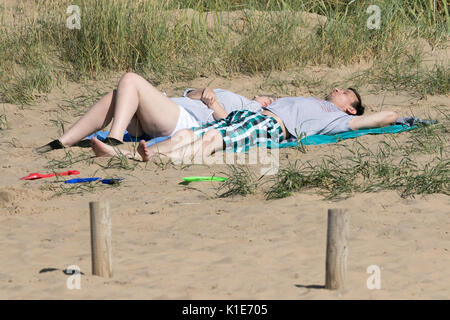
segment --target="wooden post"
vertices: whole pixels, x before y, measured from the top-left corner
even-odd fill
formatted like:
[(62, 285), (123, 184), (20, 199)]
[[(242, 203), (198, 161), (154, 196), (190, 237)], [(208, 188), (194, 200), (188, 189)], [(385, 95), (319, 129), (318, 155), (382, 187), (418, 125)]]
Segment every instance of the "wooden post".
[(91, 241), (92, 265), (92, 274), (109, 278), (113, 276), (112, 267), (112, 257), (111, 234), (111, 219), (109, 201), (103, 201), (99, 202), (89, 202), (90, 210), (90, 219)]
[(326, 264), (326, 276), (325, 287), (326, 289), (335, 290), (343, 289), (345, 284), (347, 269), (347, 264), (348, 248), (347, 241), (349, 229), (349, 216), (346, 210), (342, 209), (328, 209), (328, 216), (327, 239)]

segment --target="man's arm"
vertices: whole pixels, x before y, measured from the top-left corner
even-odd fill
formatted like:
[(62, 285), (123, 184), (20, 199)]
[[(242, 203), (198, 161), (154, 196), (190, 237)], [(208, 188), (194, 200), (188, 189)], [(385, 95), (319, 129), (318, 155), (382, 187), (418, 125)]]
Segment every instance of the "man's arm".
[(396, 121), (398, 116), (395, 112), (391, 111), (382, 111), (370, 115), (364, 116), (355, 116), (350, 120), (349, 125), (352, 130), (355, 130), (367, 128), (374, 128), (387, 126)]
[(225, 109), (221, 106), (219, 102), (216, 100), (215, 102), (210, 105), (208, 105), (209, 108), (214, 111), (213, 114), (214, 119), (216, 120), (225, 118), (229, 115), (228, 114)]
[(212, 110), (214, 111), (213, 116), (215, 120), (221, 119), (227, 117), (228, 114), (221, 104), (219, 103), (213, 90), (209, 88), (203, 88), (205, 89), (190, 90), (186, 95), (189, 99), (200, 100)]
[(196, 100), (201, 100), (202, 94), (204, 89), (196, 89), (198, 90), (193, 90), (189, 91), (186, 95), (187, 97)]
[(215, 94), (213, 90), (209, 88), (204, 88), (202, 91), (201, 97), (201, 101), (206, 105), (212, 110), (214, 111), (213, 116), (215, 120), (226, 118), (228, 114), (221, 104), (219, 103)]

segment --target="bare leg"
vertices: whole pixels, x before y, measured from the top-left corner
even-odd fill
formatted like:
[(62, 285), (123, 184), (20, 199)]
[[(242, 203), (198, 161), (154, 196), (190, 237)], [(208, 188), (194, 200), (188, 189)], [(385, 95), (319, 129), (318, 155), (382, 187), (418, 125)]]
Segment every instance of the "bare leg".
[(90, 108), (89, 111), (64, 133), (59, 139), (64, 146), (69, 147), (98, 130), (105, 128), (110, 122), (113, 116), (115, 101), (115, 90), (113, 90), (100, 99), (97, 103)]
[(203, 137), (204, 142), (202, 146), (203, 154), (204, 157), (209, 156), (213, 154), (217, 151), (224, 150), (225, 148), (223, 138), (219, 131), (215, 129), (211, 129), (213, 130), (207, 131)]
[(184, 129), (176, 132), (171, 138), (159, 143), (153, 145), (148, 148), (148, 150), (151, 156), (158, 153), (167, 154), (173, 151), (182, 147), (190, 144), (194, 142), (195, 138), (194, 132), (189, 129)]
[[(172, 151), (181, 147), (192, 143), (194, 139), (194, 132), (188, 129), (184, 129), (177, 132), (169, 139), (157, 144), (153, 145), (147, 149), (145, 140), (141, 140), (138, 149), (145, 147), (146, 152), (150, 153), (151, 151), (152, 156), (161, 153), (163, 154), (172, 152)], [(99, 157), (112, 156), (121, 154), (129, 156), (133, 154), (129, 151), (122, 149), (115, 148), (104, 143), (93, 137), (91, 141), (91, 146), (96, 156)], [(150, 154), (149, 156), (143, 161), (148, 161)]]
[[(119, 148), (108, 145), (94, 137), (91, 140), (91, 146), (94, 152), (97, 157), (111, 157), (117, 155), (122, 155), (126, 156), (130, 158), (136, 158), (134, 154), (131, 151), (123, 149), (124, 148), (119, 149)], [(139, 157), (138, 160), (140, 160)]]
[[(138, 147), (138, 152), (141, 156), (143, 161), (148, 161), (159, 152), (168, 156), (173, 160), (180, 161), (191, 161), (193, 157), (195, 159), (200, 155), (204, 157), (208, 156), (219, 150), (223, 150), (223, 140), (218, 130), (213, 129), (205, 133), (203, 137), (192, 141), (193, 134), (189, 136), (180, 130), (180, 134), (183, 134), (183, 137), (177, 141), (170, 142), (171, 139), (165, 141), (147, 148), (144, 140), (141, 141)], [(175, 133), (174, 138), (178, 138)], [(164, 142), (168, 142), (165, 145)]]
[(194, 134), (191, 130), (187, 129), (185, 130), (181, 130), (175, 134), (172, 138), (160, 143), (147, 148), (145, 140), (141, 140), (138, 147), (138, 152), (141, 158), (138, 158), (130, 151), (110, 146), (102, 142), (95, 138), (92, 139), (92, 149), (97, 157), (108, 157), (118, 155), (122, 155), (144, 161), (148, 161), (161, 153), (175, 161), (181, 161), (190, 162), (193, 158), (195, 159), (199, 156), (206, 157), (219, 150), (223, 150), (223, 141), (222, 137), (218, 131), (213, 129), (205, 133), (203, 137), (194, 140)]
[[(137, 136), (146, 133), (155, 137), (162, 136), (166, 136), (172, 133), (178, 120), (179, 112), (179, 107), (171, 100), (165, 96), (142, 77), (134, 73), (126, 73), (120, 80), (117, 90), (111, 91), (101, 99), (60, 138), (57, 142), (67, 147), (72, 145), (78, 142), (85, 137), (97, 131), (106, 127), (113, 118), (113, 123), (109, 136), (118, 140), (122, 141), (125, 128), (129, 131), (131, 135)], [(53, 147), (49, 144), (36, 149), (40, 149), (39, 153), (50, 151)]]
[[(141, 130), (140, 135), (144, 132), (154, 137), (170, 135), (174, 129), (178, 120), (179, 113), (179, 109), (175, 102), (165, 96), (142, 77), (134, 73), (127, 73), (120, 79), (117, 91), (117, 95), (113, 118), (112, 127), (108, 136), (122, 141), (124, 132), (127, 127), (131, 130), (131, 135), (138, 135), (137, 132), (133, 132), (133, 127), (137, 127)], [(134, 115), (140, 126), (130, 124)]]

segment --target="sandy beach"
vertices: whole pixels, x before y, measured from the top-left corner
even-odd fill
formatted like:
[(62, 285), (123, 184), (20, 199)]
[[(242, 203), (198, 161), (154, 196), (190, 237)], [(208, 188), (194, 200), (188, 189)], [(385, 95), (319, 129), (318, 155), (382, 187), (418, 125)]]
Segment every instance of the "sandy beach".
[[(220, 182), (198, 182), (180, 186), (183, 176), (218, 175), (226, 171), (226, 165), (170, 165), (164, 169), (154, 164), (139, 163), (133, 171), (116, 168), (101, 169), (109, 162), (105, 157), (74, 163), (68, 170), (80, 170), (82, 177), (114, 175), (126, 178), (118, 187), (99, 186), (92, 192), (56, 195), (62, 183), (55, 178), (26, 181), (18, 179), (33, 172), (46, 173), (51, 171), (46, 167), (51, 159), (63, 159), (66, 150), (56, 150), (44, 156), (33, 153), (33, 148), (57, 136), (57, 129), (51, 121), (64, 95), (76, 95), (80, 87), (72, 83), (69, 91), (52, 93), (47, 101), (32, 106), (4, 105), (10, 129), (1, 131), (0, 142), (1, 175), (0, 188), (0, 233), (3, 238), (0, 263), (0, 299), (315, 299), (447, 299), (449, 295), (450, 264), (449, 243), (449, 197), (443, 194), (421, 195), (404, 199), (395, 191), (356, 194), (345, 200), (326, 201), (313, 190), (277, 200), (266, 200), (262, 193), (243, 197), (217, 198), (217, 187)], [(338, 292), (323, 289), (325, 278), (326, 221), (328, 208), (347, 208), (350, 215), (348, 277), (346, 290)], [(89, 201), (109, 200), (112, 212), (113, 278), (107, 279), (91, 275)], [(198, 79), (184, 86), (201, 87), (213, 80), (212, 87), (223, 87), (244, 95), (257, 91), (261, 80), (243, 77), (235, 79)], [(411, 97), (392, 94), (383, 97), (367, 94), (364, 101), (374, 110), (382, 97), (386, 107), (409, 114)], [(340, 151), (337, 145), (309, 146), (306, 155), (289, 148), (280, 150), (281, 165), (288, 160), (311, 158)], [(66, 285), (68, 277), (63, 271), (72, 264), (81, 268), (81, 290), (69, 290)], [(381, 271), (381, 290), (368, 290), (366, 283), (368, 276), (367, 267), (377, 265)], [(426, 116), (430, 105), (449, 102), (446, 97), (433, 97), (412, 109), (417, 116)], [(378, 135), (357, 138), (363, 145), (376, 145), (385, 138)], [(73, 147), (72, 157), (93, 156), (92, 150)], [(180, 94), (180, 83), (160, 87), (171, 95)], [(402, 142), (410, 133), (400, 133), (397, 138)], [(72, 124), (77, 118), (68, 113), (67, 121)], [(258, 165), (250, 165), (257, 173)]]
[[(116, 70), (98, 80), (71, 81), (65, 78), (47, 94), (32, 92), (34, 103), (0, 103), (0, 299), (345, 299), (448, 299), (450, 295), (450, 197), (443, 193), (404, 195), (398, 190), (380, 190), (376, 192), (357, 192), (332, 200), (326, 200), (318, 189), (309, 189), (281, 199), (267, 200), (265, 194), (271, 183), (270, 176), (264, 178), (254, 194), (244, 196), (218, 197), (220, 182), (196, 182), (180, 184), (186, 176), (225, 176), (230, 172), (226, 164), (194, 164), (146, 163), (129, 160), (125, 163), (107, 158), (95, 158), (91, 149), (77, 147), (38, 154), (33, 149), (59, 137), (100, 97), (116, 87), (120, 78), (127, 70)], [(334, 68), (319, 64), (266, 71), (252, 75), (209, 69), (193, 80), (161, 81), (153, 85), (171, 97), (180, 96), (186, 88), (220, 88), (229, 90), (251, 99), (255, 95), (296, 96), (316, 96), (322, 99), (335, 85), (356, 86), (360, 92), (368, 114), (384, 110), (393, 110), (403, 117), (411, 116), (448, 122), (450, 99), (446, 94), (422, 95), (410, 90), (383, 88), (343, 80), (371, 67), (371, 62), (362, 60), (358, 63), (346, 63)], [(327, 210), (334, 208), (346, 209), (350, 215), (346, 285), (344, 290), (332, 291), (324, 289), (327, 225)], [(375, 150), (387, 141), (396, 146), (416, 145), (410, 131), (391, 135), (367, 135), (333, 144), (306, 147), (306, 153), (292, 147), (276, 150), (281, 169), (296, 161), (319, 161), (329, 156), (349, 155), (347, 148)], [(109, 201), (112, 217), (112, 248), (113, 278), (104, 278), (92, 275), (89, 212), (90, 201)], [(35, 172), (43, 174), (77, 169), (81, 174), (75, 177), (120, 177), (125, 179), (118, 185), (95, 183), (83, 188), (69, 187), (62, 182), (72, 177), (56, 177), (27, 181), (19, 179)], [(423, 40), (424, 67), (442, 63), (448, 68), (448, 47), (433, 47)], [(249, 25), (244, 13), (229, 14), (237, 25), (224, 25), (233, 41), (242, 36), (242, 28)], [(79, 266), (81, 273), (80, 289), (70, 289), (66, 283), (71, 276), (65, 270), (71, 266)], [(415, 164), (423, 166), (435, 160), (440, 151), (411, 153)], [(370, 289), (367, 284), (370, 265), (380, 270), (381, 289)], [(311, 20), (311, 30), (300, 30), (306, 36), (316, 26), (326, 22), (327, 18), (310, 13), (304, 17)], [(448, 128), (442, 139), (441, 158), (448, 162)], [(257, 177), (263, 164), (247, 165)], [(213, 32), (215, 19), (206, 20), (208, 32)], [(192, 20), (193, 9), (179, 11)], [(5, 1), (4, 5), (12, 8), (14, 1)]]

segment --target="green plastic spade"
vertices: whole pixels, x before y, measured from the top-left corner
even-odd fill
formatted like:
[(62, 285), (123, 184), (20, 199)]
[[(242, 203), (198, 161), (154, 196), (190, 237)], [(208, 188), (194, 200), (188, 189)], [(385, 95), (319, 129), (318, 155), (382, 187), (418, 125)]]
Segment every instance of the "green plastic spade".
[(193, 176), (191, 177), (184, 177), (183, 180), (188, 182), (201, 181), (218, 181), (222, 182), (227, 180), (229, 178), (224, 177), (210, 176), (212, 177), (198, 176)]

